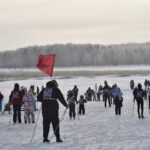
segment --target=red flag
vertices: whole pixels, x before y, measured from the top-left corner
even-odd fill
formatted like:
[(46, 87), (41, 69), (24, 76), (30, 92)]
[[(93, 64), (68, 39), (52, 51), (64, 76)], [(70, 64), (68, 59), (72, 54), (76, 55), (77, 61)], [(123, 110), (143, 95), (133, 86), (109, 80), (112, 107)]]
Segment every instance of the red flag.
[(40, 55), (38, 61), (37, 68), (41, 70), (43, 72), (49, 75), (50, 76), (52, 76), (53, 72), (53, 68), (55, 59), (55, 54), (50, 54), (52, 55)]

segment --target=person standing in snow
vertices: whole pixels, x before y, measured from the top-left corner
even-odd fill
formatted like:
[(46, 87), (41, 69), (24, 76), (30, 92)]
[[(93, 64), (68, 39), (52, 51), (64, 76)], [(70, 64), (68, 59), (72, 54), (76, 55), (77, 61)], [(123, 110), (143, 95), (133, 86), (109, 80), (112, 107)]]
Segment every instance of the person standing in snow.
[(54, 133), (56, 137), (56, 142), (62, 142), (61, 137), (60, 139), (59, 122), (59, 117), (58, 115), (59, 105), (57, 101), (57, 98), (67, 109), (68, 107), (68, 106), (65, 100), (63, 95), (58, 87), (58, 84), (56, 84), (57, 82), (53, 80), (54, 81), (47, 82), (46, 86), (39, 94), (37, 98), (39, 102), (42, 102), (42, 107), (43, 125), (43, 138), (44, 136), (43, 142), (49, 142), (48, 137), (50, 127), (50, 123), (52, 123)]
[(2, 93), (1, 92), (0, 90), (0, 112), (2, 112), (2, 102), (4, 97)]
[(71, 120), (73, 116), (74, 120), (76, 116), (75, 107), (75, 103), (77, 103), (77, 102), (76, 98), (75, 98), (72, 90), (69, 90), (67, 95), (67, 99), (69, 107), (69, 116)]
[(72, 91), (73, 91), (74, 96), (77, 101), (78, 92), (78, 89), (76, 85), (75, 85)]
[(139, 82), (137, 90), (135, 92), (135, 96), (137, 103), (137, 110), (139, 119), (142, 118), (143, 120), (144, 116), (143, 114), (144, 110), (144, 101), (143, 96), (144, 98), (144, 92), (142, 88), (142, 86)]
[(13, 119), (14, 125), (17, 121), (17, 119), (20, 124), (21, 122), (21, 113), (22, 99), (23, 98), (22, 93), (19, 89), (19, 85), (20, 84), (16, 83), (13, 90), (10, 95), (9, 98), (9, 102), (12, 103), (13, 107)]
[(123, 95), (120, 89), (121, 88), (115, 87), (114, 91), (113, 92), (114, 99), (115, 107), (115, 114), (117, 115), (121, 115), (121, 110), (123, 98), (122, 95)]
[(132, 91), (134, 88), (134, 80), (131, 80), (130, 83), (130, 87)]
[(86, 101), (83, 96), (84, 95), (81, 95), (79, 101), (78, 100), (79, 106), (79, 113), (81, 116), (81, 112), (84, 116), (85, 114), (85, 110), (84, 103), (86, 103)]
[(97, 96), (97, 100), (100, 101), (102, 99), (100, 98), (103, 92), (102, 89), (103, 89), (101, 84), (98, 89)]
[[(23, 99), (24, 113), (24, 120), (26, 124), (27, 122), (30, 123), (31, 121), (32, 118), (32, 123), (35, 123), (35, 118), (34, 109), (34, 105), (33, 104), (35, 103), (35, 99), (31, 88), (24, 96)], [(31, 115), (31, 120), (30, 118)]]
[(111, 107), (110, 97), (109, 93), (110, 95), (110, 91), (111, 89), (108, 85), (107, 81), (104, 81), (104, 85), (105, 84), (103, 88), (103, 94), (104, 102), (104, 106), (107, 107), (107, 99), (108, 101), (109, 107)]
[(150, 85), (147, 89), (148, 102), (149, 105), (148, 106), (150, 112)]

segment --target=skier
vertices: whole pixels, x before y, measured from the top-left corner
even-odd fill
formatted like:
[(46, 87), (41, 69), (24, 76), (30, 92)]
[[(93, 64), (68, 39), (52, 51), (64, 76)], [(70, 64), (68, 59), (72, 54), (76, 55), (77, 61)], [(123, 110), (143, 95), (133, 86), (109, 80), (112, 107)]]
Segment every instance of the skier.
[(150, 112), (150, 85), (147, 90), (148, 100), (149, 106), (148, 107)]
[(113, 94), (114, 98), (115, 108), (115, 114), (117, 115), (121, 115), (121, 110), (123, 98), (122, 95), (123, 95), (120, 89), (121, 88), (116, 87), (114, 90)]
[[(142, 118), (143, 120), (144, 116), (143, 114), (144, 108), (144, 102), (143, 98), (144, 96), (144, 92), (142, 88), (142, 86), (139, 82), (138, 87), (135, 93), (135, 97), (137, 102), (137, 110), (139, 119)], [(141, 113), (140, 111), (141, 109)]]
[(2, 102), (4, 97), (2, 93), (1, 92), (0, 90), (0, 112), (2, 112)]
[(100, 101), (101, 100), (100, 97), (101, 96), (103, 92), (102, 89), (103, 89), (101, 84), (98, 89), (97, 96), (97, 100)]
[(78, 93), (78, 89), (76, 85), (75, 84), (73, 89), (73, 91), (72, 89), (75, 99), (77, 100)]
[(86, 96), (87, 101), (91, 101), (92, 99), (92, 91), (90, 87), (89, 87), (85, 94)]
[(20, 124), (21, 122), (21, 113), (22, 99), (23, 98), (22, 93), (23, 92), (19, 91), (19, 85), (20, 84), (16, 83), (13, 90), (10, 95), (9, 98), (9, 102), (12, 103), (13, 107), (13, 119), (14, 125), (17, 121), (17, 119)]
[(42, 107), (43, 125), (43, 138), (44, 136), (43, 142), (49, 142), (48, 137), (50, 127), (50, 123), (52, 122), (53, 130), (56, 137), (56, 142), (62, 142), (61, 137), (60, 139), (59, 124), (59, 117), (58, 115), (59, 105), (57, 101), (57, 98), (67, 109), (68, 107), (68, 106), (65, 100), (63, 95), (58, 87), (58, 83), (56, 86), (56, 81), (49, 81), (51, 82), (47, 82), (46, 87), (39, 93), (38, 97), (38, 101), (42, 102)]
[(133, 91), (134, 87), (134, 80), (131, 80), (130, 83), (130, 87)]
[(84, 99), (83, 95), (81, 95), (79, 101), (78, 100), (79, 106), (79, 113), (81, 116), (81, 112), (84, 116), (85, 114), (85, 110), (84, 103), (88, 102)]
[(69, 90), (67, 95), (67, 99), (69, 107), (69, 116), (71, 120), (73, 116), (74, 120), (76, 116), (75, 107), (75, 102), (77, 105), (77, 101), (76, 98), (75, 98), (72, 90)]
[(109, 107), (111, 107), (110, 97), (109, 93), (110, 95), (110, 92), (111, 88), (109, 87), (107, 81), (104, 81), (105, 86), (103, 88), (103, 92), (104, 104), (106, 108), (107, 106), (107, 101), (108, 99)]
[(35, 118), (34, 109), (34, 105), (33, 104), (35, 103), (35, 99), (33, 93), (31, 88), (24, 96), (23, 99), (24, 113), (24, 120), (26, 124), (27, 122), (30, 123), (31, 122), (30, 117), (31, 115), (32, 123), (35, 123)]

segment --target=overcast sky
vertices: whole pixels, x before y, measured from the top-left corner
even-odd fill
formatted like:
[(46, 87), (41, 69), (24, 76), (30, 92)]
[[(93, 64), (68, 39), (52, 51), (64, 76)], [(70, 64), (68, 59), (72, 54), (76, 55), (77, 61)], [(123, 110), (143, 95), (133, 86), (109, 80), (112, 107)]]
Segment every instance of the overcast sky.
[(0, 51), (9, 50), (13, 50), (17, 48), (33, 45), (41, 45), (57, 43), (89, 43), (106, 44), (134, 42), (145, 42), (150, 41), (150, 0), (0, 0)]

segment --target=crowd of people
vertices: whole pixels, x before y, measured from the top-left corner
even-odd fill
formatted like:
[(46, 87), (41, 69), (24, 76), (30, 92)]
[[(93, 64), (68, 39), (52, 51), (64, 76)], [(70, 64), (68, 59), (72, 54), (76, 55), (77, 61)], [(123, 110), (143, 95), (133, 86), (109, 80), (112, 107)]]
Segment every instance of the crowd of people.
[[(24, 111), (24, 124), (31, 123), (35, 123), (35, 111), (37, 110), (36, 106), (36, 102), (41, 102), (42, 113), (43, 119), (43, 142), (49, 142), (48, 136), (50, 128), (50, 124), (52, 123), (54, 133), (56, 137), (56, 142), (62, 142), (62, 139), (60, 137), (59, 121), (60, 123), (59, 116), (59, 106), (58, 101), (67, 109), (69, 109), (69, 119), (76, 119), (76, 115), (85, 115), (85, 103), (92, 101), (100, 102), (101, 100), (104, 104), (104, 107), (112, 107), (112, 105), (115, 105), (115, 115), (121, 115), (121, 109), (123, 105), (123, 94), (120, 88), (119, 88), (115, 82), (112, 86), (109, 86), (108, 82), (104, 80), (104, 86), (99, 85), (97, 89), (97, 84), (95, 85), (95, 89), (88, 88), (82, 95), (78, 95), (79, 91), (77, 85), (74, 85), (73, 89), (68, 90), (66, 101), (64, 96), (59, 88), (56, 79), (51, 81), (47, 82), (45, 87), (45, 89), (43, 85), (40, 91), (39, 87), (37, 87), (36, 93), (34, 85), (30, 86), (29, 90), (23, 86), (20, 87), (18, 83), (14, 84), (14, 88), (11, 92), (9, 98), (9, 102), (5, 106), (2, 113), (2, 103), (4, 96), (0, 91), (0, 110), (3, 115), (5, 111), (11, 112), (11, 104), (13, 109), (13, 117), (12, 119), (14, 124), (18, 123), (22, 123), (21, 111)], [(143, 91), (141, 83), (139, 83), (135, 87), (134, 80), (130, 80), (130, 87), (133, 92), (133, 104), (136, 100), (137, 104), (137, 113), (139, 119), (144, 119), (144, 99), (148, 99), (149, 103), (149, 111), (150, 109), (150, 82), (146, 79), (144, 83), (145, 88)], [(78, 109), (75, 108), (78, 107)]]

